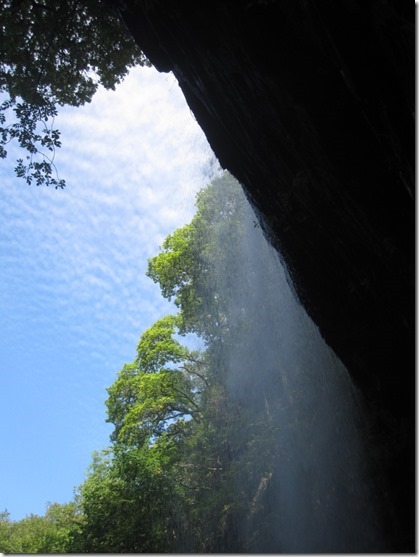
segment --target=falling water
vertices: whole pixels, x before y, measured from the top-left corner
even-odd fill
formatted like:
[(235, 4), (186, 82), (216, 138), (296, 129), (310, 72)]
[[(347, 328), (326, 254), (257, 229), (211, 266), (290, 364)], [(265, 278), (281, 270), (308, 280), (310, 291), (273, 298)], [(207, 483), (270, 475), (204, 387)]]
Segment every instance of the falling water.
[[(248, 410), (249, 415), (262, 417), (265, 447), (259, 445), (260, 461), (253, 479), (247, 516), (238, 527), (243, 550), (254, 552), (365, 552), (382, 550), (375, 511), (365, 463), (362, 413), (357, 402), (357, 395), (345, 368), (322, 338), (317, 329), (297, 300), (279, 255), (266, 240), (251, 206), (247, 203), (240, 242), (228, 245), (225, 237), (220, 239), (220, 245), (229, 255), (214, 263), (214, 280), (227, 295), (230, 319), (240, 330), (240, 337), (226, 347), (222, 356), (227, 372), (228, 393)], [(234, 486), (238, 495), (245, 489), (241, 475)], [(250, 435), (246, 430), (237, 435)], [(256, 324), (247, 328), (243, 323)]]

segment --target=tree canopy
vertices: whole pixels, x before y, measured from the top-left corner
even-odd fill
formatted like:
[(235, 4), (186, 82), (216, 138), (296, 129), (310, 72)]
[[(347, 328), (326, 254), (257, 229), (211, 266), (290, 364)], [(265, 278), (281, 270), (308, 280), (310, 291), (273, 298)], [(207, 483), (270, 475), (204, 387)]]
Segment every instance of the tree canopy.
[(73, 0), (56, 2), (51, 0), (5, 0), (0, 7), (1, 24), (0, 59), (0, 158), (7, 157), (7, 144), (15, 139), (27, 155), (17, 161), (16, 174), (28, 183), (52, 185), (57, 188), (64, 188), (65, 182), (59, 178), (54, 163), (55, 150), (60, 147), (60, 132), (53, 126), (58, 107), (66, 105), (77, 106), (90, 102), (99, 85), (112, 90), (126, 76), (130, 68), (136, 65), (150, 65), (123, 26), (113, 8), (112, 3), (105, 0)]
[(0, 551), (4, 553), (65, 553), (72, 543), (73, 539), (81, 524), (82, 518), (75, 502), (65, 504), (49, 503), (44, 516), (40, 516), (32, 514), (19, 521), (12, 521), (7, 511), (0, 513)]
[(160, 286), (162, 295), (176, 304), (181, 310), (178, 318), (180, 331), (184, 333), (196, 333), (208, 342), (214, 341), (222, 336), (225, 342), (229, 330), (228, 301), (233, 285), (228, 279), (237, 269), (237, 251), (243, 231), (243, 222), (248, 215), (248, 204), (239, 184), (230, 174), (225, 173), (222, 177), (215, 180), (197, 194), (196, 203), (197, 211), (191, 223), (179, 228), (165, 239), (159, 254), (149, 260), (147, 275)]
[[(184, 551), (207, 552), (249, 549), (264, 534), (251, 526), (251, 520), (260, 512), (276, 449), (274, 424), (270, 421), (266, 400), (257, 407), (247, 407), (231, 393), (228, 385), (229, 365), (229, 344), (237, 344), (244, 328), (251, 329), (248, 299), (239, 300), (240, 311), (231, 305), (232, 281), (243, 262), (240, 253), (251, 214), (240, 185), (226, 172), (197, 194), (197, 212), (192, 221), (166, 238), (159, 253), (150, 259), (147, 274), (160, 285), (163, 296), (174, 301), (179, 313), (161, 318), (140, 336), (135, 361), (124, 366), (108, 390), (107, 409), (108, 419), (114, 426), (108, 472), (100, 480), (106, 483), (101, 489), (95, 472), (81, 488), (81, 503), (86, 521), (95, 515), (95, 506), (86, 496), (86, 489), (93, 481), (101, 493), (106, 493), (109, 479), (115, 473), (121, 489), (133, 490), (124, 504), (135, 501), (129, 512), (130, 520), (137, 521), (136, 537), (129, 550), (146, 551), (155, 546), (159, 552)], [(108, 527), (118, 537), (119, 496), (109, 495), (107, 503), (112, 520)], [(190, 350), (186, 338), (191, 333), (202, 339), (202, 350)], [(270, 518), (267, 513), (264, 520), (268, 526)], [(148, 523), (148, 536), (143, 534)], [(95, 519), (90, 525), (95, 531)]]
[(144, 332), (138, 344), (137, 357), (133, 363), (124, 366), (113, 385), (108, 389), (109, 397), (107, 401), (108, 420), (116, 426), (112, 437), (114, 441), (140, 446), (153, 440), (164, 433), (179, 432), (179, 425), (189, 419), (199, 419), (199, 398), (202, 386), (206, 379), (195, 367), (202, 367), (198, 355), (184, 347), (174, 338), (177, 316), (169, 315), (157, 321), (154, 325)]
[[(175, 299), (177, 314), (163, 316), (141, 334), (134, 360), (124, 365), (109, 388), (106, 402), (107, 420), (113, 427), (109, 447), (94, 454), (86, 479), (78, 489), (74, 502), (77, 519), (65, 535), (65, 552), (163, 553), (178, 552), (244, 552), (260, 546), (274, 518), (266, 505), (267, 489), (272, 477), (273, 464), (278, 448), (275, 422), (271, 417), (275, 410), (275, 401), (263, 389), (262, 376), (258, 367), (260, 356), (250, 348), (242, 348), (242, 334), (246, 330), (248, 340), (252, 338), (252, 326), (259, 317), (253, 310), (248, 287), (243, 295), (233, 291), (235, 279), (244, 262), (240, 247), (246, 241), (249, 228), (254, 232), (253, 218), (239, 184), (226, 172), (197, 194), (197, 212), (191, 223), (177, 230), (165, 240), (158, 254), (149, 260), (148, 275), (159, 284), (165, 297)], [(252, 395), (244, 401), (230, 388), (231, 347), (246, 354), (247, 364), (253, 372)], [(58, 508), (29, 522), (33, 531), (38, 531), (38, 523), (50, 527), (51, 516), (61, 516)], [(8, 548), (13, 537), (7, 520), (0, 534), (0, 551)], [(199, 338), (200, 349), (191, 349), (190, 334)]]

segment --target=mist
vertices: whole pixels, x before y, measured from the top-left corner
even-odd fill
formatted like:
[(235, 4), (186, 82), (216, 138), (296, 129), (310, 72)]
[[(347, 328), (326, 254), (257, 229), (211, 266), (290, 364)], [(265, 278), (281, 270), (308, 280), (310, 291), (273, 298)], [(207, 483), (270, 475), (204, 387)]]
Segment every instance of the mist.
[(242, 211), (239, 235), (229, 237), (224, 233), (213, 239), (220, 244), (214, 251), (224, 255), (212, 260), (212, 281), (226, 302), (227, 333), (218, 345), (219, 366), (224, 370), (226, 387), (230, 397), (244, 409), (247, 417), (247, 426), (238, 430), (229, 445), (241, 447), (239, 459), (253, 463), (247, 473), (236, 473), (233, 487), (237, 498), (247, 498), (247, 512), (235, 526), (242, 551), (255, 552), (366, 552), (382, 550), (378, 516), (366, 458), (366, 428), (358, 395), (345, 368), (321, 337), (318, 330), (298, 301), (290, 279), (278, 253), (271, 247), (258, 223), (257, 217), (242, 192)]

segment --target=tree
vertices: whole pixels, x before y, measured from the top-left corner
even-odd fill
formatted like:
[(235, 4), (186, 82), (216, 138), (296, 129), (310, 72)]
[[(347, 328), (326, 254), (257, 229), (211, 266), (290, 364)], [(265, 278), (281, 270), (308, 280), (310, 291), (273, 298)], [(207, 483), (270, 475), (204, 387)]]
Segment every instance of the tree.
[(107, 553), (141, 553), (168, 552), (172, 549), (173, 537), (171, 526), (175, 498), (173, 485), (167, 471), (169, 466), (170, 450), (159, 451), (159, 445), (151, 447), (132, 448), (128, 450), (120, 446), (94, 453), (92, 462), (85, 482), (80, 486), (78, 494), (79, 504), (83, 514), (83, 526), (75, 537), (73, 548), (76, 552)]
[(15, 553), (19, 552), (15, 550), (14, 544), (12, 538), (12, 526), (13, 524), (10, 518), (10, 513), (6, 510), (0, 513), (0, 552), (5, 553)]
[[(197, 195), (197, 212), (191, 223), (177, 230), (165, 240), (159, 254), (149, 261), (148, 275), (161, 286), (163, 296), (173, 299), (180, 312), (160, 319), (140, 336), (135, 360), (125, 365), (108, 391), (107, 407), (108, 419), (115, 427), (111, 437), (112, 445), (107, 452), (95, 457), (87, 479), (79, 491), (84, 524), (79, 536), (78, 551), (151, 552), (242, 552), (258, 547), (277, 517), (267, 511), (268, 494), (277, 452), (277, 423), (273, 417), (277, 409), (271, 393), (265, 392), (259, 354), (252, 347), (252, 341), (259, 338), (253, 324), (269, 311), (267, 307), (257, 308), (258, 301), (251, 298), (253, 265), (247, 265), (244, 244), (248, 244), (256, 233), (251, 213), (239, 186), (230, 175), (224, 174)], [(252, 395), (244, 400), (231, 387), (232, 366), (231, 355), (245, 354), (245, 361), (236, 372), (252, 373)], [(191, 351), (183, 337), (192, 332), (199, 335), (203, 341), (202, 351)], [(237, 292), (237, 276), (244, 276), (239, 288), (244, 288), (243, 293)]]
[(6, 553), (65, 553), (69, 551), (74, 537), (80, 528), (81, 517), (74, 502), (66, 504), (53, 503), (48, 505), (44, 516), (39, 516), (32, 514), (19, 521), (12, 521), (8, 512), (0, 513), (0, 551)]
[(108, 413), (108, 421), (114, 424), (115, 428), (111, 439), (116, 443), (140, 446), (150, 443), (163, 433), (170, 431), (173, 435), (178, 433), (189, 419), (199, 419), (201, 413), (199, 403), (202, 387), (207, 384), (203, 360), (199, 359), (198, 354), (181, 345), (174, 337), (179, 320), (178, 316), (170, 315), (162, 318), (144, 332), (138, 344), (136, 361), (124, 366), (113, 385), (108, 390), (109, 396), (106, 402)]
[(57, 107), (66, 105), (79, 106), (91, 100), (99, 85), (112, 90), (122, 80), (133, 65), (150, 65), (121, 23), (110, 2), (103, 0), (72, 0), (55, 2), (51, 0), (4, 0), (0, 9), (2, 34), (8, 38), (0, 44), (0, 92), (4, 100), (0, 105), (0, 158), (7, 157), (6, 145), (15, 139), (23, 150), (27, 151), (26, 159), (19, 159), (14, 171), (28, 183), (52, 185), (58, 188), (64, 187), (65, 181), (59, 179), (54, 164), (55, 151), (60, 145), (60, 132), (54, 128), (54, 118), (57, 114)]
[[(187, 438), (182, 460), (179, 464), (184, 474), (177, 483), (185, 487), (182, 500), (186, 503), (183, 510), (185, 528), (195, 531), (187, 550), (203, 552), (246, 551), (261, 544), (267, 531), (260, 526), (264, 521), (270, 525), (274, 519), (267, 513), (266, 499), (278, 450), (277, 423), (273, 417), (277, 411), (277, 403), (266, 388), (265, 371), (260, 359), (269, 359), (251, 347), (264, 345), (259, 336), (272, 311), (266, 306), (271, 288), (275, 292), (276, 281), (269, 275), (277, 270), (260, 240), (262, 232), (255, 227), (254, 215), (239, 185), (230, 174), (225, 173), (197, 194), (197, 211), (191, 223), (171, 234), (165, 241), (158, 255), (150, 259), (147, 274), (160, 286), (163, 296), (174, 301), (178, 308), (181, 333), (194, 332), (203, 338), (206, 344), (205, 358), (208, 383), (201, 396), (201, 420), (193, 425), (193, 432)], [(253, 294), (259, 281), (267, 291), (265, 297)]]
[(217, 178), (197, 194), (197, 212), (191, 222), (167, 237), (163, 243), (159, 254), (149, 260), (147, 274), (153, 281), (159, 284), (163, 297), (173, 301), (179, 309), (179, 328), (181, 333), (196, 333), (209, 344), (221, 339), (226, 342), (230, 325), (228, 301), (235, 286), (231, 279), (237, 269), (237, 256), (236, 249), (240, 244), (240, 238), (243, 232), (243, 222), (248, 214), (249, 209), (240, 185), (230, 174), (224, 173), (221, 177)]

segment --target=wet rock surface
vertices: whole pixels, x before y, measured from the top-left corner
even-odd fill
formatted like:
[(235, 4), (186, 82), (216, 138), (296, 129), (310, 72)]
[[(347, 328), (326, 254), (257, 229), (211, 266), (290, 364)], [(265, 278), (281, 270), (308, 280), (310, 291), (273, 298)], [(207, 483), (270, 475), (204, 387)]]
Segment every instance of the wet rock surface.
[(415, 323), (414, 34), (414, 5), (398, 1), (328, 1), (324, 0), (248, 1), (175, 2), (128, 2), (120, 14), (143, 51), (159, 71), (172, 71), (178, 80), (187, 101), (220, 162), (242, 183), (272, 243), (279, 249), (287, 265), (300, 300), (326, 340), (346, 366), (363, 399), (369, 425), (371, 466), (381, 501), (383, 527), (389, 551), (414, 551), (415, 505)]

